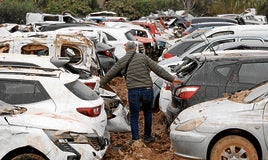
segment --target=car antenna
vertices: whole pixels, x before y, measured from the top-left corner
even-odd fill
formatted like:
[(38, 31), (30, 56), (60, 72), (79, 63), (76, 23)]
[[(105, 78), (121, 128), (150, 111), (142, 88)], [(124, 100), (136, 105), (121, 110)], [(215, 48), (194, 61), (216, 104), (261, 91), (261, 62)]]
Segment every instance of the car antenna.
[[(207, 46), (213, 51), (214, 55), (218, 55), (214, 49), (214, 48), (209, 45)], [(207, 42), (209, 43), (209, 41), (205, 35), (203, 32), (203, 34)]]

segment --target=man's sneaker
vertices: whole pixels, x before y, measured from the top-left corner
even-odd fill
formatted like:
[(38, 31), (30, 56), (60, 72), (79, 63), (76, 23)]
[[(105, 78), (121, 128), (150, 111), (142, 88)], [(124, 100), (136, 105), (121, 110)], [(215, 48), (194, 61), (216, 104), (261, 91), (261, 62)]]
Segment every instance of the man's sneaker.
[(129, 141), (129, 145), (131, 145), (136, 141), (138, 140), (133, 140), (133, 139)]
[(150, 137), (146, 138), (144, 138), (144, 142), (147, 143), (149, 143), (155, 141), (155, 136), (151, 135)]

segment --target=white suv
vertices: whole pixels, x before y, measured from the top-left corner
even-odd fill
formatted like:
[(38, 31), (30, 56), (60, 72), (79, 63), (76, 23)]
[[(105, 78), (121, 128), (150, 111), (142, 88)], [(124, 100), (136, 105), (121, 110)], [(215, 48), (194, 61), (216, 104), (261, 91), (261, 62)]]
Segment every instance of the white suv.
[(105, 138), (91, 132), (83, 121), (78, 117), (66, 114), (62, 114), (54, 112), (30, 111), (23, 107), (11, 105), (0, 101), (0, 148), (1, 146), (0, 155), (0, 159), (5, 160), (15, 159), (20, 160), (28, 159), (35, 160), (60, 159), (84, 160), (93, 159), (101, 159), (102, 156), (109, 141)]
[[(107, 120), (107, 116), (105, 112), (103, 99), (99, 96), (91, 89), (81, 82), (78, 75), (68, 73), (58, 69), (40, 67), (34, 63), (24, 62), (21, 59), (21, 62), (8, 61), (7, 56), (0, 59), (0, 99), (7, 103), (27, 108), (28, 112), (38, 115), (44, 115), (49, 114), (49, 117), (54, 118), (56, 123), (58, 118), (62, 118), (70, 122), (77, 119), (83, 123), (81, 130), (93, 135), (97, 136), (97, 139), (104, 139), (105, 142), (97, 140), (97, 143), (88, 144), (90, 143), (86, 141), (86, 143), (81, 146), (75, 146), (81, 149), (81, 148), (89, 146), (91, 149), (89, 153), (81, 156), (87, 156), (83, 159), (100, 159), (105, 153), (108, 147), (108, 143), (110, 138), (107, 129), (106, 131)], [(43, 125), (53, 123), (52, 121), (40, 121), (40, 125), (43, 124)], [(59, 124), (58, 127), (68, 128), (68, 126), (63, 126)], [(45, 63), (45, 61), (41, 62), (39, 63)]]

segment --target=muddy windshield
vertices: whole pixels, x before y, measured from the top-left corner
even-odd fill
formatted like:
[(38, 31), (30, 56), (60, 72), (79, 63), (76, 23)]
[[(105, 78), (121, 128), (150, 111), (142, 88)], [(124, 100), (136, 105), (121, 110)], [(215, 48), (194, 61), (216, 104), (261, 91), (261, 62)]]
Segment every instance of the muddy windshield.
[(243, 101), (246, 103), (249, 103), (254, 101), (258, 101), (263, 99), (267, 97), (268, 95), (268, 85), (267, 80), (264, 84), (263, 82), (262, 85), (259, 85), (251, 90), (250, 91), (246, 97), (245, 97)]
[(259, 84), (255, 87), (249, 90), (245, 90), (238, 92), (235, 93), (230, 96), (229, 99), (236, 102), (241, 103), (248, 103), (257, 102), (262, 100), (267, 97), (268, 97), (268, 85), (267, 80), (266, 82)]

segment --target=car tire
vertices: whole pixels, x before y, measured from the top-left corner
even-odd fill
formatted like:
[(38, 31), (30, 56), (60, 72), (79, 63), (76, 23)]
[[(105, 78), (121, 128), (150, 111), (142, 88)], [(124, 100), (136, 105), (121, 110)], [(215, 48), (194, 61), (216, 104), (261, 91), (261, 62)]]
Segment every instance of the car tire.
[[(254, 146), (250, 141), (243, 137), (236, 135), (229, 135), (231, 136), (227, 136), (217, 141), (213, 147), (210, 154), (210, 160), (228, 159), (232, 159), (232, 157), (236, 159), (241, 159), (239, 158), (248, 159), (252, 159), (257, 160), (258, 158), (258, 154)], [(240, 154), (236, 154), (239, 153), (240, 151)]]
[(37, 154), (31, 153), (26, 153), (24, 154), (18, 155), (12, 158), (12, 160), (27, 160), (25, 159), (32, 160), (47, 160), (45, 158)]

